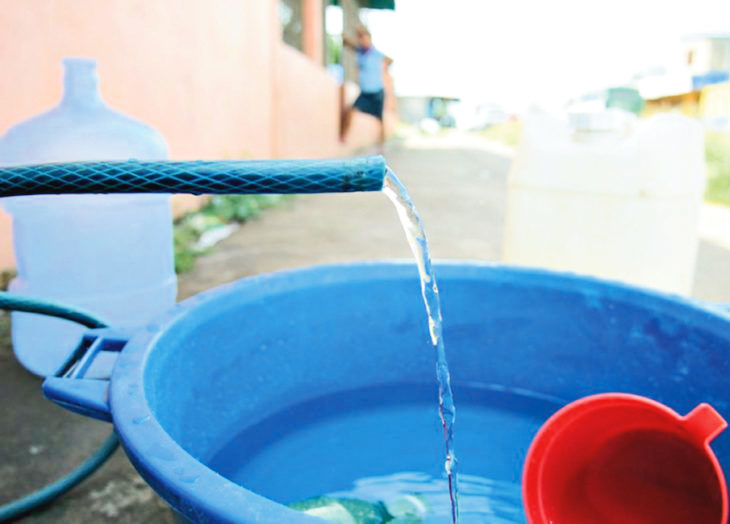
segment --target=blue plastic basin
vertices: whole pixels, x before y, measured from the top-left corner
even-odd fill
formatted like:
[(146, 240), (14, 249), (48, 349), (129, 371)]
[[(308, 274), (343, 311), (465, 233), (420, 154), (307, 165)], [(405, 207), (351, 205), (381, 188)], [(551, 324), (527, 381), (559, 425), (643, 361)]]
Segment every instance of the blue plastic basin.
[[(177, 511), (194, 522), (323, 522), (295, 512), (275, 501), (328, 489), (347, 477), (354, 478), (376, 460), (356, 460), (376, 453), (378, 465), (392, 472), (441, 464), (441, 444), (431, 427), (415, 431), (412, 418), (399, 430), (398, 418), (387, 414), (389, 404), (432, 402), (436, 419), (435, 361), (427, 334), (416, 270), (412, 263), (382, 262), (316, 267), (248, 278), (186, 300), (157, 322), (128, 336), (110, 331), (91, 332), (85, 342), (93, 359), (96, 351), (120, 351), (110, 382), (87, 379), (48, 379), (43, 387), (49, 398), (73, 410), (113, 422), (131, 461), (150, 485)], [(478, 264), (437, 264), (445, 321), (445, 338), (459, 412), (461, 390), (464, 420), (457, 415), (456, 436), (463, 467), (491, 478), (518, 481), (527, 447), (541, 421), (559, 404), (593, 393), (617, 391), (647, 395), (684, 414), (701, 402), (709, 402), (725, 417), (730, 416), (730, 316), (719, 307), (583, 277)], [(286, 435), (308, 421), (300, 406), (317, 399), (332, 399), (332, 417), (346, 416), (348, 395), (364, 391), (360, 409), (384, 409), (383, 436), (372, 424), (359, 435), (328, 444), (324, 454), (292, 447), (291, 461), (273, 462), (247, 477), (246, 464), (276, 435)], [(730, 465), (730, 432), (719, 436), (713, 446), (723, 466)], [(480, 410), (500, 423), (479, 425)], [(507, 405), (483, 405), (506, 399)]]

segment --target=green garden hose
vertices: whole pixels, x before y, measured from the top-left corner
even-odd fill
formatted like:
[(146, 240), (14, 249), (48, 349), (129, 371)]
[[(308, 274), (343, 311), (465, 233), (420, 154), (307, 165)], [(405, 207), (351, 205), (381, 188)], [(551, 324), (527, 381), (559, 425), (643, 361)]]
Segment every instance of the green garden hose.
[[(14, 520), (47, 504), (76, 486), (108, 460), (120, 444), (114, 431), (94, 453), (81, 464), (68, 474), (30, 494), (0, 506), (0, 523)], [(76, 322), (90, 328), (98, 328), (107, 327), (106, 322), (91, 314), (75, 308), (55, 303), (6, 292), (0, 292), (0, 309), (5, 310), (42, 314)], [(65, 374), (77, 359), (76, 353), (71, 353), (55, 375), (59, 376)]]

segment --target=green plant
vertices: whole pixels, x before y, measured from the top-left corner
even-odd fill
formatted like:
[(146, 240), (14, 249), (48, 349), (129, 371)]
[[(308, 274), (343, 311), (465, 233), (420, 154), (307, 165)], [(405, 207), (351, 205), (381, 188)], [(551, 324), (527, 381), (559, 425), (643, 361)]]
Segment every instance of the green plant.
[(509, 146), (515, 147), (519, 144), (522, 134), (522, 123), (517, 120), (511, 120), (499, 124), (493, 125), (479, 133), (486, 139), (502, 143)]
[(241, 222), (257, 216), (265, 209), (274, 206), (287, 198), (283, 195), (270, 194), (272, 195), (216, 195), (212, 196), (209, 202), (201, 211), (204, 215), (216, 217), (224, 223), (235, 222)]
[(192, 269), (196, 257), (201, 253), (194, 247), (200, 236), (200, 233), (187, 223), (183, 222), (175, 224), (173, 236), (174, 242), (174, 256), (175, 272), (182, 273)]
[(14, 269), (8, 269), (0, 271), (0, 290), (7, 290), (10, 282), (17, 274)]
[(197, 211), (186, 215), (176, 221), (174, 231), (174, 256), (176, 272), (180, 273), (190, 270), (193, 266), (196, 258), (208, 250), (197, 248), (198, 241), (204, 233), (229, 223), (241, 223), (258, 216), (264, 210), (282, 202), (289, 197), (287, 195), (214, 195), (204, 207)]
[(730, 206), (730, 132), (712, 131), (707, 131), (705, 138), (705, 148), (708, 177), (708, 183), (705, 198), (709, 201), (725, 205)]
[(326, 34), (326, 55), (327, 64), (341, 64), (341, 59), (343, 50), (343, 46), (341, 37), (330, 34)]

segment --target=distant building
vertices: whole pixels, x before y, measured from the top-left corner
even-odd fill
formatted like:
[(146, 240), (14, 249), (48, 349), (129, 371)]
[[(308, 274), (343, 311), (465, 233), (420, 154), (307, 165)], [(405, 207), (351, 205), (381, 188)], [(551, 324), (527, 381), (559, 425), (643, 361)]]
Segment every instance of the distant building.
[(699, 118), (709, 125), (715, 127), (727, 127), (730, 123), (730, 34), (719, 34), (715, 35), (699, 35), (687, 37), (683, 40), (683, 53), (679, 66), (669, 71), (663, 71), (641, 76), (637, 82), (639, 90), (646, 103), (644, 114), (672, 111)]
[(706, 85), (724, 82), (730, 80), (730, 35), (704, 35), (685, 38), (686, 60), (687, 65), (692, 77), (692, 85), (695, 90), (700, 89)]
[(569, 102), (568, 109), (571, 112), (595, 112), (613, 108), (616, 109), (621, 109), (638, 115), (644, 109), (644, 101), (639, 92), (636, 88), (620, 86), (621, 87), (613, 87), (589, 93)]

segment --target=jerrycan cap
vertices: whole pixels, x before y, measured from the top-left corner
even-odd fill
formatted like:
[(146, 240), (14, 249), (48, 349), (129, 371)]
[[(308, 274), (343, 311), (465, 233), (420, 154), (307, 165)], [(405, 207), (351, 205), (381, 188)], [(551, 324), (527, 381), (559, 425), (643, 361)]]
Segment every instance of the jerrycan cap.
[(568, 115), (570, 125), (573, 131), (573, 139), (578, 142), (590, 142), (597, 137), (606, 137), (623, 138), (629, 135), (636, 119), (635, 115), (618, 109), (609, 109), (604, 111), (574, 112)]

